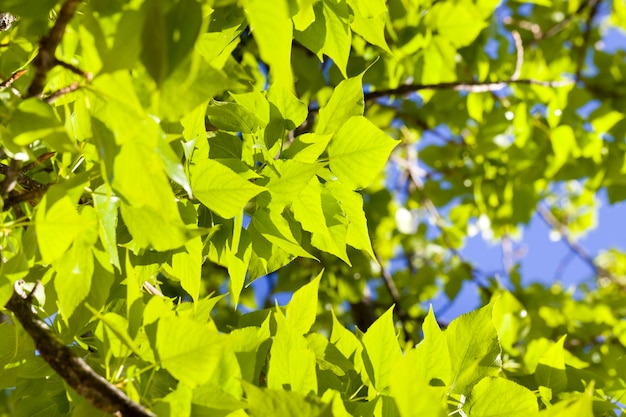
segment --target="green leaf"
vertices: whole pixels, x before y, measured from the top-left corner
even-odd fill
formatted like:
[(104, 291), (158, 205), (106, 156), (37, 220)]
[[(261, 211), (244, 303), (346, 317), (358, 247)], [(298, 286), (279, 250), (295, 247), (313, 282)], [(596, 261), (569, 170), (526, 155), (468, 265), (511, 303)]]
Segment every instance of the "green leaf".
[(555, 394), (561, 392), (567, 388), (567, 376), (565, 368), (564, 343), (566, 336), (564, 335), (543, 354), (539, 360), (535, 374), (535, 379), (538, 384), (552, 389)]
[(381, 316), (374, 322), (363, 336), (362, 341), (364, 347), (363, 356), (364, 364), (368, 374), (377, 393), (385, 393), (388, 389), (391, 370), (395, 364), (402, 356), (395, 330), (393, 319), (393, 307), (391, 307)]
[(474, 41), (481, 31), (486, 25), (482, 20), (481, 13), (473, 3), (466, 1), (461, 1), (456, 3), (449, 2), (439, 3), (435, 4), (431, 11), (431, 17), (438, 34), (450, 41), (457, 48), (469, 45)]
[(369, 379), (364, 365), (362, 351), (363, 353), (363, 345), (352, 332), (346, 329), (339, 321), (331, 309), (332, 321), (332, 329), (330, 337), (331, 343), (342, 353), (344, 357), (352, 361), (357, 372), (359, 372), (364, 383), (368, 383)]
[(240, 213), (243, 209), (250, 199), (262, 192), (264, 188), (247, 181), (230, 169), (219, 163), (210, 159), (194, 160), (190, 168), (191, 184), (194, 196), (199, 200), (207, 207), (215, 212), (222, 217), (227, 218), (231, 218)]
[(363, 75), (362, 73), (354, 77), (344, 80), (338, 84), (328, 102), (319, 111), (316, 129), (316, 133), (321, 134), (333, 133), (343, 126), (345, 122), (353, 116), (359, 116), (363, 115), (364, 109), (364, 98), (362, 86), (362, 79)]
[(536, 396), (528, 389), (512, 381), (503, 378), (493, 377), (486, 377), (477, 383), (472, 389), (469, 399), (463, 408), (467, 410), (467, 414), (473, 417), (487, 417), (498, 416), (517, 417), (534, 416), (538, 415), (538, 405)]
[(213, 101), (206, 110), (207, 117), (211, 123), (220, 129), (232, 132), (253, 133), (257, 131), (260, 127), (260, 121), (254, 112), (237, 103), (229, 102)]
[(326, 149), (331, 139), (332, 135), (328, 134), (323, 135), (314, 133), (308, 133), (296, 137), (294, 141), (281, 155), (282, 158), (295, 160), (307, 163), (313, 163), (317, 161), (320, 156)]
[(365, 251), (374, 261), (376, 258), (374, 254), (369, 235), (367, 221), (363, 207), (363, 197), (358, 193), (351, 190), (338, 181), (326, 183), (326, 186), (339, 204), (348, 222), (348, 227), (346, 239), (347, 244), (357, 249)]
[(337, 132), (331, 141), (328, 150), (330, 169), (339, 179), (354, 189), (364, 188), (371, 184), (385, 164), (392, 150), (398, 143), (362, 116), (356, 116), (347, 120)]
[(97, 220), (79, 214), (75, 205), (85, 184), (77, 179), (54, 185), (50, 187), (39, 204), (35, 216), (37, 242), (44, 262), (50, 263), (62, 257), (75, 240), (84, 233), (97, 231)]
[(334, 255), (350, 265), (346, 250), (346, 243), (348, 228), (344, 214), (336, 199), (321, 185), (318, 179), (314, 177), (299, 194), (292, 206), (295, 219), (301, 223), (303, 229), (312, 233), (311, 243), (314, 247)]
[(320, 164), (316, 164), (306, 163), (294, 160), (276, 160), (274, 164), (265, 168), (262, 172), (269, 180), (265, 186), (270, 193), (260, 195), (258, 199), (265, 205), (271, 205), (273, 209), (279, 209), (289, 204), (296, 199), (307, 184), (315, 175), (320, 170)]
[(304, 335), (309, 332), (317, 316), (318, 296), (318, 290), (320, 281), (323, 271), (311, 281), (296, 291), (293, 295), (286, 309), (286, 317), (292, 328), (295, 333)]
[(443, 417), (448, 415), (445, 405), (445, 387), (438, 387), (432, 386), (421, 378), (415, 376), (424, 373), (420, 365), (421, 361), (417, 350), (413, 349), (408, 352), (393, 365), (389, 378), (390, 392), (394, 399), (401, 416), (404, 417)]
[(307, 252), (293, 236), (288, 223), (281, 215), (266, 209), (258, 209), (252, 218), (251, 226), (270, 242), (292, 255), (305, 257), (315, 259), (312, 255)]
[(378, 46), (386, 52), (391, 53), (385, 37), (385, 24), (388, 11), (384, 0), (348, 0), (348, 3), (354, 12), (354, 20), (350, 23), (350, 28), (363, 37), (367, 41), (372, 44)]
[(290, 416), (315, 417), (330, 416), (330, 412), (331, 406), (314, 397), (286, 391), (282, 390), (268, 389), (262, 389), (248, 383), (244, 383), (244, 387), (248, 400), (248, 411), (251, 417), (285, 417)]
[[(233, 246), (228, 250), (227, 261), (227, 265), (230, 281), (230, 292), (233, 299), (233, 304), (237, 306), (241, 292), (244, 286), (249, 265), (252, 253), (252, 247), (248, 241), (242, 239), (238, 244), (233, 237)], [(242, 228), (243, 215), (241, 213), (236, 219), (234, 227), (235, 233), (235, 237), (239, 232), (243, 233)], [(242, 235), (246, 237), (247, 233)]]
[(98, 317), (100, 321), (95, 331), (95, 336), (105, 344), (108, 353), (117, 358), (125, 358), (129, 356), (131, 352), (139, 353), (139, 350), (135, 343), (128, 334), (128, 321), (123, 317), (115, 313), (107, 313)]
[(351, 33), (349, 24), (350, 18), (349, 10), (345, 0), (336, 1), (328, 0), (322, 0), (314, 4), (313, 8), (314, 14), (314, 20), (303, 32), (295, 31), (295, 38), (307, 48), (316, 54), (321, 61), (323, 54), (331, 57), (345, 78), (347, 78), (347, 74), (346, 69), (350, 52), (351, 38)]
[(497, 334), (492, 319), (492, 305), (488, 305), (479, 309), (463, 315), (452, 321), (450, 325), (445, 332), (450, 356), (452, 376), (450, 387), (452, 392), (466, 394), (471, 386), (484, 377), (495, 375), (499, 372), (501, 350), (497, 338)]
[(200, 4), (193, 0), (179, 0), (169, 7), (164, 2), (157, 0), (148, 0), (142, 4), (141, 12), (144, 17), (143, 21), (141, 59), (151, 77), (160, 86), (185, 58), (191, 51), (200, 32), (202, 21), (202, 10)]
[(119, 198), (113, 194), (109, 186), (102, 185), (95, 190), (93, 194), (94, 206), (99, 217), (100, 233), (100, 238), (104, 246), (112, 264), (119, 270), (121, 269), (117, 245), (117, 238), (116, 231), (118, 216)]
[(279, 111), (285, 123), (285, 129), (289, 130), (293, 130), (302, 124), (306, 119), (308, 112), (306, 104), (297, 98), (284, 84), (278, 83), (270, 86), (267, 94), (267, 98), (270, 104), (275, 106)]
[(42, 101), (37, 98), (30, 98), (20, 102), (16, 110), (11, 117), (11, 121), (9, 126), (12, 136), (10, 140), (17, 145), (28, 145), (37, 140), (44, 140), (54, 149), (61, 151), (76, 151), (76, 146), (70, 139), (65, 131), (64, 125), (59, 121), (51, 106)]
[(158, 322), (156, 338), (155, 354), (158, 358), (160, 365), (178, 380), (192, 387), (200, 385), (209, 381), (220, 365), (228, 351), (227, 339), (213, 330), (207, 325), (199, 323), (193, 320), (179, 317), (161, 318)]
[(316, 360), (314, 352), (309, 349), (306, 341), (301, 332), (303, 327), (301, 323), (288, 321), (279, 310), (274, 315), (277, 325), (276, 331), (270, 352), (269, 369), (267, 377), (268, 388), (275, 389), (281, 389), (306, 394), (317, 392)]
[(182, 287), (191, 297), (195, 302), (199, 301), (201, 281), (202, 253), (203, 246), (201, 237), (195, 237), (185, 243), (183, 247), (177, 250), (172, 253), (171, 268), (171, 272), (175, 277), (179, 279)]
[(594, 389), (594, 384), (592, 381), (584, 393), (573, 393), (572, 396), (559, 402), (553, 406), (541, 411), (539, 414), (542, 417), (567, 417), (571, 416), (590, 417), (594, 417), (594, 397), (593, 393)]
[(56, 274), (54, 281), (54, 287), (57, 292), (59, 313), (66, 322), (82, 302), (86, 299), (89, 294), (92, 283), (92, 277), (94, 270), (94, 260), (90, 249), (82, 247), (75, 243), (69, 251), (62, 257), (53, 263)]
[(554, 154), (550, 168), (546, 174), (546, 175), (551, 176), (555, 174), (562, 167), (569, 161), (570, 157), (579, 154), (580, 151), (577, 144), (573, 129), (569, 126), (561, 125), (552, 130), (551, 137), (551, 142)]
[(224, 72), (215, 68), (204, 58), (194, 53), (191, 58), (183, 62), (162, 84), (158, 98), (158, 109), (162, 118), (166, 120), (177, 121), (186, 116), (199, 106), (202, 106), (202, 127), (204, 132), (204, 112), (207, 101), (231, 87), (233, 83)]
[(275, 2), (268, 2), (264, 0), (247, 0), (244, 8), (253, 33), (258, 44), (262, 59), (269, 64), (272, 84), (281, 83), (288, 88), (292, 88), (293, 82), (290, 60), (293, 28), (289, 15), (289, 7), (286, 0), (279, 0)]
[(236, 355), (242, 372), (242, 376), (245, 381), (252, 383), (258, 380), (261, 370), (266, 364), (269, 349), (270, 329), (270, 314), (260, 327), (246, 327), (233, 330), (228, 336), (232, 345), (232, 348)]
[(157, 127), (154, 123), (146, 122), (144, 134), (123, 144), (119, 153), (115, 158), (114, 168), (115, 174), (112, 186), (116, 193), (122, 199), (121, 211), (125, 224), (138, 245), (142, 247), (152, 246), (155, 250), (162, 251), (177, 248), (183, 245), (187, 239), (186, 228), (180, 216), (175, 197), (165, 173), (164, 161), (158, 150), (158, 136)]
[(440, 329), (431, 306), (422, 326), (424, 338), (415, 348), (411, 356), (414, 360), (417, 368), (417, 372), (414, 376), (428, 384), (433, 385), (442, 384), (446, 386), (450, 385), (452, 374), (451, 361), (448, 352), (448, 346), (445, 333)]

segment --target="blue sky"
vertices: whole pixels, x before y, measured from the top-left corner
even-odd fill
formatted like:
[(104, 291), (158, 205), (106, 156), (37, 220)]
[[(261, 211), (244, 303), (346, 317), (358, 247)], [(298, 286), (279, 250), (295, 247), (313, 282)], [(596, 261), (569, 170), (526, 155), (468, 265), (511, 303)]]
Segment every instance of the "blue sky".
[[(524, 248), (525, 254), (520, 260), (522, 282), (524, 286), (534, 282), (550, 285), (555, 281), (555, 276), (562, 262), (572, 252), (563, 241), (551, 241), (550, 236), (550, 228), (536, 213), (528, 226), (524, 228), (522, 238), (515, 244), (515, 248)], [(616, 248), (626, 252), (626, 203), (609, 205), (603, 193), (598, 196), (600, 203), (598, 214), (598, 226), (578, 241), (593, 257), (605, 249)], [(502, 270), (502, 249), (500, 245), (489, 244), (478, 235), (467, 240), (461, 253), (466, 260), (470, 261), (486, 272)], [(476, 286), (467, 281), (460, 295), (449, 309), (438, 318), (444, 321), (449, 321), (461, 314), (472, 310), (480, 305)], [(560, 283), (566, 287), (576, 286), (585, 281), (593, 284), (593, 272), (590, 267), (576, 256), (572, 256), (561, 274)], [(445, 304), (441, 301), (434, 304), (435, 314), (438, 306)]]

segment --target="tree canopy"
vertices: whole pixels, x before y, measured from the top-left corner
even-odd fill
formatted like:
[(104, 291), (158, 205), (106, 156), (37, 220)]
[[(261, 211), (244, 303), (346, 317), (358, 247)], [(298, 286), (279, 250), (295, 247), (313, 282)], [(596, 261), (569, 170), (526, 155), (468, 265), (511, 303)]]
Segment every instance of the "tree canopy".
[[(626, 48), (610, 47), (609, 39), (625, 39), (626, 5), (622, 0), (273, 0), (2, 0), (0, 19), (0, 256), (0, 416), (303, 416), (411, 417), (416, 416), (608, 416), (621, 414), (626, 390), (626, 254), (613, 247), (592, 257), (577, 240), (595, 225), (600, 192), (613, 204), (626, 199)], [(505, 250), (502, 271), (486, 272), (459, 252), (468, 237), (477, 232), (507, 248), (533, 216), (541, 216), (595, 275), (575, 292), (556, 283), (523, 285), (517, 257)], [(476, 287), (483, 307), (446, 323), (430, 303), (437, 297), (455, 301), (465, 283)]]

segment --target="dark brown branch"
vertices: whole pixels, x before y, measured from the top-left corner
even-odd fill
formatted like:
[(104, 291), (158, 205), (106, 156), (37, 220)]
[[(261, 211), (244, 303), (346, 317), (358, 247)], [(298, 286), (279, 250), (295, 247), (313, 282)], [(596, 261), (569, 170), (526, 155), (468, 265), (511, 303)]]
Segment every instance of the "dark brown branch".
[(24, 169), (20, 169), (13, 165), (15, 160), (11, 160), (11, 164), (10, 166), (0, 163), (0, 174), (5, 175), (5, 181), (9, 178), (15, 177), (15, 180), (21, 185), (28, 190), (43, 190), (47, 189), (49, 185), (40, 183), (27, 176)]
[(28, 90), (27, 97), (31, 97), (40, 96), (44, 89), (48, 72), (55, 66), (59, 64), (59, 60), (55, 56), (56, 50), (61, 41), (67, 26), (75, 13), (78, 6), (81, 0), (66, 0), (59, 12), (56, 22), (48, 34), (40, 39), (39, 46), (39, 52), (34, 60), (35, 76)]
[(76, 356), (52, 331), (49, 326), (35, 314), (29, 301), (29, 294), (22, 294), (20, 282), (15, 284), (15, 291), (5, 307), (12, 312), (33, 340), (40, 355), (51, 367), (58, 374), (77, 392), (96, 408), (119, 417), (155, 417), (155, 415), (130, 399), (120, 390), (88, 366), (83, 359)]
[(531, 79), (509, 79), (505, 80), (491, 82), (487, 81), (463, 81), (447, 82), (431, 84), (407, 84), (399, 86), (395, 88), (369, 92), (364, 95), (365, 101), (370, 101), (378, 98), (390, 96), (403, 95), (423, 90), (444, 90), (465, 91), (473, 93), (479, 93), (497, 91), (514, 84), (525, 85), (534, 85), (552, 88), (561, 87), (574, 84), (573, 80), (546, 81)]
[(37, 166), (50, 159), (55, 155), (56, 155), (56, 152), (52, 151), (54, 152), (48, 152), (41, 155), (34, 161), (22, 168), (22, 172), (24, 173), (32, 170), (37, 167)]
[(46, 187), (41, 189), (35, 189), (27, 191), (20, 193), (11, 193), (4, 201), (4, 210), (7, 210), (13, 206), (20, 203), (27, 202), (31, 202), (38, 199), (42, 198), (45, 193)]

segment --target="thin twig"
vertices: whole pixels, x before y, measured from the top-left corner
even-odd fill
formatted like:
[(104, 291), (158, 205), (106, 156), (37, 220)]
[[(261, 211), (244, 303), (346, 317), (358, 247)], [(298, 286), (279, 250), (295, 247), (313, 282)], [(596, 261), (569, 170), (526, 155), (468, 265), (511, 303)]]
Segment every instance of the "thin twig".
[(57, 100), (57, 99), (61, 97), (77, 90), (80, 88), (80, 84), (77, 82), (75, 82), (67, 86), (55, 91), (43, 99), (46, 103), (50, 104)]
[(0, 84), (0, 89), (8, 88), (18, 79), (28, 71), (28, 69), (22, 69), (24, 70), (19, 70), (14, 72), (9, 78), (1, 83)]
[[(493, 292), (488, 287), (479, 281), (475, 275), (482, 272), (465, 260), (458, 249), (454, 248), (451, 240), (446, 230), (445, 221), (431, 200), (427, 198), (423, 198), (421, 202), (433, 221), (435, 225), (439, 230), (442, 238), (446, 246), (451, 253), (459, 259), (474, 283), (489, 295)], [(418, 167), (417, 154), (411, 147), (407, 147), (407, 158), (403, 166), (408, 172), (411, 180), (418, 189), (423, 191), (424, 185), (422, 180), (422, 176), (423, 171)]]
[(535, 41), (540, 40), (544, 36), (540, 26), (536, 23), (524, 20), (515, 20), (509, 16), (503, 19), (504, 24), (517, 26), (518, 28), (526, 30), (532, 33)]
[(512, 76), (511, 75), (511, 80), (516, 80), (519, 78), (521, 71), (524, 59), (524, 52), (523, 43), (521, 37), (518, 32), (513, 30), (511, 33), (512, 37), (513, 37), (516, 49), (516, 63), (514, 72)]
[(596, 264), (593, 257), (587, 252), (587, 250), (572, 238), (567, 227), (558, 220), (553, 214), (548, 207), (541, 204), (537, 205), (537, 212), (545, 223), (558, 232), (563, 238), (564, 243), (568, 246), (571, 251), (575, 254), (592, 269), (597, 276), (602, 276), (610, 278), (614, 280), (610, 273)]
[(66, 0), (60, 10), (54, 25), (48, 34), (40, 39), (39, 44), (39, 50), (37, 55), (33, 62), (35, 70), (35, 76), (28, 90), (27, 97), (31, 97), (40, 96), (44, 89), (48, 72), (54, 67), (59, 64), (59, 60), (55, 56), (56, 50), (62, 39), (66, 28), (76, 11), (81, 0)]
[(568, 25), (572, 22), (575, 17), (584, 11), (587, 7), (591, 6), (593, 9), (600, 0), (588, 0), (581, 2), (577, 10), (573, 13), (569, 15), (562, 20), (551, 27), (543, 33), (541, 39), (546, 39), (554, 36), (560, 32)]
[(156, 417), (153, 413), (131, 400), (120, 390), (92, 369), (53, 333), (50, 327), (33, 312), (31, 304), (26, 300), (30, 297), (21, 290), (21, 282), (15, 283), (15, 289), (9, 301), (6, 305), (7, 309), (13, 312), (18, 321), (33, 340), (40, 357), (44, 359), (56, 373), (64, 379), (66, 383), (95, 407), (108, 413), (121, 417)]
[(379, 264), (381, 269), (381, 274), (383, 278), (383, 281), (392, 300), (395, 305), (395, 311), (403, 326), (404, 331), (406, 336), (409, 337), (410, 336), (409, 329), (407, 324), (411, 319), (402, 306), (400, 294), (395, 283), (392, 275), (384, 265), (383, 260), (374, 252), (375, 257)]
[(565, 270), (571, 261), (573, 258), (574, 260), (575, 253), (572, 251), (568, 251), (564, 258), (561, 260), (557, 266), (553, 279), (554, 282), (558, 282), (561, 281), (563, 275)]
[(445, 90), (464, 91), (474, 93), (479, 93), (497, 91), (514, 84), (523, 85), (534, 85), (552, 88), (562, 87), (574, 84), (574, 80), (545, 81), (533, 79), (509, 79), (498, 81), (464, 81), (446, 82), (431, 84), (406, 84), (391, 89), (387, 89), (369, 92), (364, 95), (365, 101), (370, 101), (378, 98), (397, 95), (404, 95), (423, 90)]

